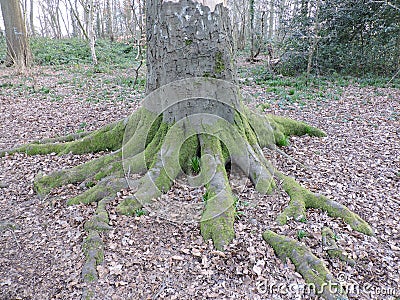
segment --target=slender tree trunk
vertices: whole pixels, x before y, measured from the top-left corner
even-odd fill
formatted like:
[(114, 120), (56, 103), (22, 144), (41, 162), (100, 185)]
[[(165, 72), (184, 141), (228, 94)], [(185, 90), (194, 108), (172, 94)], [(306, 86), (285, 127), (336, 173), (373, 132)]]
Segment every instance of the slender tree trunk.
[(315, 51), (316, 51), (319, 40), (319, 27), (320, 29), (319, 22), (319, 5), (320, 7), (319, 1), (321, 0), (316, 0), (315, 13), (315, 19), (313, 36), (311, 37), (311, 41), (309, 49), (308, 59), (307, 68), (307, 72), (306, 70), (307, 78), (310, 74), (312, 69), (312, 63)]
[(97, 59), (95, 48), (95, 36), (93, 20), (94, 16), (94, 5), (93, 0), (90, 0), (88, 4), (88, 33), (90, 48), (91, 52), (92, 60), (93, 65), (97, 65), (98, 62)]
[(106, 9), (105, 7), (106, 15), (106, 32), (107, 36), (110, 40), (112, 43), (114, 40), (113, 21), (112, 5), (110, 2), (110, 0), (106, 0)]
[(30, 0), (30, 17), (29, 15), (30, 21), (30, 32), (32, 37), (36, 36), (35, 35), (35, 31), (34, 18), (34, 9), (33, 0)]
[(6, 64), (10, 66), (14, 65), (18, 68), (24, 69), (30, 66), (31, 60), (31, 56), (27, 34), (24, 20), (23, 19), (20, 4), (18, 0), (2, 0), (0, 1), (5, 27), (6, 35), (7, 51)]
[(253, 61), (255, 56), (255, 52), (254, 54), (255, 48), (254, 42), (255, 44), (254, 22), (254, 13), (255, 15), (254, 6), (254, 0), (250, 0), (249, 12), (250, 18), (250, 43), (251, 41), (250, 50), (250, 61)]
[(271, 41), (273, 37), (274, 33), (274, 29), (275, 15), (275, 5), (274, 0), (271, 0), (270, 2), (270, 6), (268, 26), (268, 40)]
[[(63, 13), (61, 11), (59, 7), (58, 8), (59, 19), (60, 17), (64, 25), (64, 27), (66, 31), (66, 35), (69, 39), (70, 37), (70, 30), (68, 17), (67, 19), (65, 18)], [(60, 26), (60, 35), (62, 38), (62, 33), (61, 28)]]
[(308, 17), (308, 10), (309, 0), (301, 0), (301, 15), (304, 20)]

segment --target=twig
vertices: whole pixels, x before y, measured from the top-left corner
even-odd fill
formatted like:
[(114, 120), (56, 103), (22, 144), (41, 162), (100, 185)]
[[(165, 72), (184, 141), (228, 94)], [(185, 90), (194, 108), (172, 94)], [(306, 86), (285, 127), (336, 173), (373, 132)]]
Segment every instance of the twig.
[(393, 80), (400, 72), (400, 69), (399, 69), (388, 82), (386, 85), (387, 88), (389, 85)]
[(154, 300), (158, 298), (161, 293), (162, 293), (166, 286), (166, 280), (164, 279), (158, 291), (152, 298)]
[(11, 228), (10, 230), (13, 236), (14, 240), (16, 244), (19, 249), (22, 249), (17, 239), (13, 230)]
[(283, 151), (278, 148), (279, 147), (275, 147), (271, 149), (274, 150), (280, 154), (296, 163), (298, 165), (305, 169), (310, 170), (312, 169), (308, 166), (300, 162), (289, 155)]

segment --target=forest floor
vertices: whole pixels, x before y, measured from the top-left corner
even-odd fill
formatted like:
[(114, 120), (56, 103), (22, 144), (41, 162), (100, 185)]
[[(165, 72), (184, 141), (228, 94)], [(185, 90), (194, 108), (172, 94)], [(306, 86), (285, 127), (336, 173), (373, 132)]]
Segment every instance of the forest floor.
[[(152, 215), (129, 217), (117, 214), (115, 208), (128, 191), (124, 191), (108, 206), (112, 229), (104, 234), (105, 256), (104, 263), (98, 266), (99, 281), (90, 285), (96, 299), (311, 299), (311, 295), (300, 293), (304, 282), (290, 262), (283, 263), (260, 236), (267, 228), (300, 240), (324, 260), (332, 273), (342, 282), (353, 286), (355, 290), (349, 294), (349, 299), (400, 299), (400, 89), (369, 86), (350, 82), (346, 84), (326, 81), (306, 85), (283, 78), (267, 81), (246, 71), (249, 66), (243, 65), (241, 69), (241, 83), (243, 90), (252, 94), (253, 98), (245, 103), (262, 113), (271, 113), (305, 121), (325, 131), (328, 136), (323, 138), (299, 137), (291, 138), (289, 146), (281, 148), (288, 156), (277, 153), (268, 154), (279, 169), (292, 176), (312, 191), (326, 195), (349, 207), (372, 225), (377, 236), (370, 237), (351, 230), (345, 223), (316, 210), (308, 210), (306, 223), (291, 222), (281, 227), (274, 220), (288, 202), (288, 195), (278, 189), (273, 195), (260, 196), (248, 182), (240, 191), (239, 214), (235, 224), (236, 238), (224, 252), (215, 251), (210, 243), (201, 238), (198, 224), (176, 225)], [(22, 153), (0, 158), (0, 299), (79, 299), (85, 286), (81, 279), (81, 269), (84, 262), (82, 243), (85, 233), (82, 225), (94, 213), (95, 205), (66, 206), (66, 200), (83, 190), (78, 184), (55, 189), (47, 198), (40, 200), (33, 190), (33, 178), (40, 171), (47, 173), (60, 168), (68, 168), (97, 157), (102, 153), (82, 155), (42, 155), (28, 157)], [(11, 70), (0, 69), (0, 150), (33, 140), (76, 132), (93, 130), (130, 114), (139, 107), (144, 91), (133, 88), (129, 71), (110, 73), (94, 73), (88, 68), (73, 66), (64, 68), (46, 67), (36, 68), (30, 76), (15, 76)], [(321, 244), (321, 229), (324, 225), (332, 227), (338, 237), (338, 244), (357, 262), (354, 267), (328, 257)], [(193, 197), (190, 193), (176, 185), (166, 196), (180, 198)]]

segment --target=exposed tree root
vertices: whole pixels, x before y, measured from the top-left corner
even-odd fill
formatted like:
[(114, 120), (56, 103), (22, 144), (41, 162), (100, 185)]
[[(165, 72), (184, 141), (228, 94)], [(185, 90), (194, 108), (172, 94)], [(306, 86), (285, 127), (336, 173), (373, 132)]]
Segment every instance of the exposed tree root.
[(336, 217), (341, 218), (355, 230), (368, 235), (373, 235), (372, 229), (369, 224), (359, 217), (356, 213), (352, 212), (345, 206), (337, 202), (320, 195), (314, 194), (305, 188), (303, 187), (292, 178), (285, 175), (279, 172), (276, 172), (277, 176), (283, 181), (283, 189), (290, 195), (290, 201), (286, 209), (278, 216), (277, 220), (279, 224), (285, 225), (288, 219), (292, 218), (298, 221), (301, 219), (306, 217), (306, 208), (315, 208), (324, 210), (332, 217)]
[[(202, 156), (209, 155), (215, 160), (215, 172), (210, 182), (206, 185), (207, 191), (210, 196), (206, 203), (205, 208), (200, 225), (201, 233), (205, 240), (212, 239), (215, 247), (219, 250), (224, 250), (224, 246), (230, 243), (234, 237), (234, 230), (233, 226), (235, 215), (234, 198), (229, 183), (225, 168), (220, 141), (214, 137), (205, 135), (202, 135), (200, 141), (201, 142)], [(207, 165), (203, 164), (206, 169)]]
[(121, 171), (122, 167), (121, 162), (121, 150), (116, 152), (112, 153), (93, 160), (81, 165), (69, 169), (65, 169), (53, 172), (49, 175), (38, 174), (35, 179), (34, 186), (36, 192), (41, 196), (48, 194), (51, 189), (68, 184), (83, 182), (90, 186), (93, 182), (101, 179), (118, 171)]
[[(295, 266), (297, 272), (299, 272), (307, 283), (315, 286), (313, 290), (315, 294), (321, 295), (327, 300), (347, 299), (347, 298), (339, 293), (339, 284), (335, 280), (333, 276), (329, 271), (323, 262), (314, 255), (311, 252), (305, 245), (295, 240), (285, 236), (279, 235), (267, 229), (263, 234), (264, 239), (274, 250), (277, 256), (285, 263), (287, 258), (290, 259)], [(338, 293), (332, 293), (332, 291), (338, 291)]]
[[(241, 113), (235, 112), (233, 122), (217, 119), (204, 120), (200, 118), (196, 124), (185, 121), (178, 121), (172, 124), (163, 120), (163, 115), (158, 115), (142, 107), (128, 118), (106, 126), (94, 132), (42, 140), (8, 150), (0, 151), (0, 157), (18, 152), (26, 153), (30, 155), (56, 153), (62, 155), (70, 152), (76, 154), (104, 151), (114, 151), (101, 157), (70, 169), (57, 171), (47, 175), (38, 174), (34, 182), (35, 191), (41, 196), (46, 195), (54, 188), (73, 183), (81, 183), (88, 188), (81, 194), (67, 201), (67, 205), (97, 202), (96, 214), (84, 224), (87, 235), (83, 245), (86, 261), (82, 271), (83, 280), (89, 282), (97, 279), (96, 266), (103, 261), (104, 246), (101, 236), (103, 231), (110, 228), (107, 212), (105, 206), (122, 189), (130, 188), (134, 194), (124, 200), (116, 207), (119, 213), (133, 215), (143, 207), (158, 212), (164, 204), (158, 201), (158, 197), (169, 190), (174, 181), (182, 172), (186, 172), (193, 183), (206, 186), (208, 197), (200, 221), (201, 233), (205, 240), (212, 239), (217, 250), (223, 250), (235, 236), (233, 227), (235, 216), (234, 196), (230, 187), (225, 165), (229, 162), (238, 167), (247, 175), (260, 193), (270, 193), (276, 186), (274, 176), (282, 181), (284, 189), (290, 197), (289, 205), (278, 217), (278, 222), (284, 224), (290, 219), (299, 220), (306, 216), (306, 208), (318, 208), (324, 210), (331, 216), (341, 218), (355, 230), (370, 235), (374, 234), (371, 227), (357, 215), (342, 205), (325, 197), (313, 194), (291, 178), (275, 170), (274, 166), (263, 155), (262, 148), (274, 149), (276, 146), (287, 145), (289, 136), (307, 134), (320, 137), (325, 135), (322, 131), (304, 123), (276, 116), (260, 116), (243, 107)], [(262, 237), (275, 249), (278, 256), (290, 258), (307, 282), (314, 283), (317, 288), (323, 287), (323, 283), (333, 278), (323, 263), (314, 256), (305, 246), (294, 240), (266, 231)], [(194, 177), (190, 177), (191, 158), (200, 155), (201, 173)], [(334, 247), (327, 253), (343, 258), (336, 250), (331, 233), (326, 231), (324, 235), (325, 244)], [(130, 177), (134, 174), (143, 175), (140, 179)], [(324, 291), (324, 295), (330, 300), (333, 296)]]
[(342, 249), (340, 249), (335, 240), (336, 237), (332, 230), (328, 227), (323, 227), (322, 232), (322, 242), (323, 250), (327, 252), (328, 255), (332, 258), (337, 258), (342, 261), (347, 263), (352, 266), (353, 266), (357, 263), (355, 261), (346, 255)]
[(69, 153), (78, 154), (90, 153), (104, 151), (114, 151), (121, 148), (125, 129), (128, 119), (125, 119), (105, 126), (94, 132), (86, 134), (74, 134), (51, 139), (46, 139), (32, 142), (12, 149), (0, 150), (0, 157), (3, 157), (6, 153), (10, 154), (19, 153), (25, 153), (28, 155), (35, 155), (39, 154), (43, 155), (52, 153), (56, 153), (61, 155)]

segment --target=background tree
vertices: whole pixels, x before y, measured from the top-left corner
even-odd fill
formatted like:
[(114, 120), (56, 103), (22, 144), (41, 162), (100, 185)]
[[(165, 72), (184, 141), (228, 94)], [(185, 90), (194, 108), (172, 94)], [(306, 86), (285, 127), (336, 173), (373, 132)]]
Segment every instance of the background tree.
[(89, 0), (87, 4), (85, 12), (87, 13), (87, 23), (86, 21), (87, 26), (87, 30), (92, 60), (93, 64), (96, 65), (98, 64), (96, 52), (95, 48), (96, 38), (94, 28), (94, 23), (95, 7), (94, 2), (93, 0)]
[(24, 69), (30, 66), (31, 60), (31, 55), (28, 40), (25, 24), (22, 14), (20, 4), (18, 0), (1, 0), (0, 2), (5, 28), (5, 34), (7, 46), (7, 52), (6, 63), (8, 66), (15, 65), (16, 67)]

